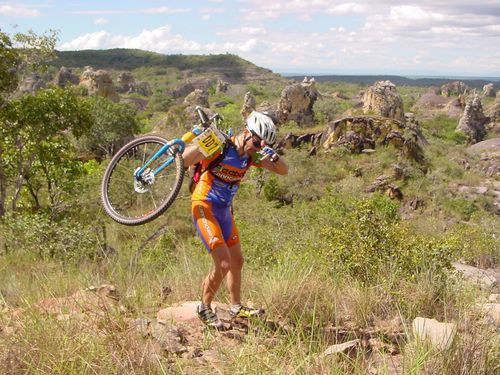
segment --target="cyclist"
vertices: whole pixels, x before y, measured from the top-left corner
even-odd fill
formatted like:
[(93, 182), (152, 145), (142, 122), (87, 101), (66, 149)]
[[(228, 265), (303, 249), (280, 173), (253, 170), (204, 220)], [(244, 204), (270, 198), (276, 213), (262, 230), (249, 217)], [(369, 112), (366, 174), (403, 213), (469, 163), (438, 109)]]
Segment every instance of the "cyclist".
[[(289, 173), (287, 163), (270, 147), (276, 142), (277, 134), (274, 122), (268, 115), (254, 111), (247, 117), (245, 129), (239, 134), (231, 138), (221, 161), (214, 167), (205, 168), (217, 157), (217, 153), (205, 159), (196, 146), (192, 145), (187, 147), (183, 154), (185, 166), (190, 166), (200, 162), (203, 171), (192, 193), (192, 213), (194, 225), (213, 261), (213, 268), (206, 277), (202, 286), (203, 290), (201, 303), (197, 307), (197, 313), (201, 321), (210, 327), (221, 328), (223, 324), (211, 307), (211, 303), (224, 278), (227, 277), (227, 284), (231, 305), (229, 311), (232, 317), (248, 318), (262, 314), (264, 310), (247, 307), (241, 304), (241, 273), (244, 262), (241, 249), (239, 236), (232, 212), (231, 205), (240, 183), (246, 172), (252, 166), (264, 168), (281, 175)], [(260, 159), (257, 152), (263, 155)]]

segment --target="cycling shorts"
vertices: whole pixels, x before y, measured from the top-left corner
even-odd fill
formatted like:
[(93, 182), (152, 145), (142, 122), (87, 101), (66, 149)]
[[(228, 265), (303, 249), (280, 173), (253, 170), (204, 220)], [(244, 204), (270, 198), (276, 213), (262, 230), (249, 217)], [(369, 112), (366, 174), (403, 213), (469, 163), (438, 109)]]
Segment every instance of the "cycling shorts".
[(208, 252), (210, 252), (218, 246), (225, 243), (229, 247), (239, 244), (239, 234), (231, 211), (231, 207), (216, 204), (212, 202), (196, 200), (192, 202), (192, 211), (193, 221), (197, 231), (202, 241)]

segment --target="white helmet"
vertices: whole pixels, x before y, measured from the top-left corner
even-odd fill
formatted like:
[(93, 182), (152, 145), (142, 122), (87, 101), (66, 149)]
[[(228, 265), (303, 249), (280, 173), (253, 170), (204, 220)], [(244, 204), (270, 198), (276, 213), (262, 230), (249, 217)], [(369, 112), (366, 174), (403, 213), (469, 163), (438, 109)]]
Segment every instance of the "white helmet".
[(266, 144), (271, 145), (275, 143), (277, 138), (277, 133), (276, 128), (272, 119), (268, 116), (259, 112), (253, 111), (248, 117), (246, 121), (247, 125), (247, 129), (252, 133), (264, 140)]

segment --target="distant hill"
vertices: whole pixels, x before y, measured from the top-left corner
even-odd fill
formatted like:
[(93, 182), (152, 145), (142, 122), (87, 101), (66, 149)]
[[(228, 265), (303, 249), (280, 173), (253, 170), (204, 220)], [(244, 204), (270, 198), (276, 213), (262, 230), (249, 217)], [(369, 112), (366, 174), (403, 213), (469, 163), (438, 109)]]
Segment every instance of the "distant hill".
[[(496, 81), (490, 80), (459, 78), (455, 79), (439, 78), (410, 78), (394, 75), (309, 75), (314, 77), (317, 82), (336, 82), (359, 83), (370, 85), (377, 81), (383, 81), (388, 80), (398, 86), (438, 86), (459, 80), (465, 83), (472, 88), (482, 89), (485, 84), (494, 83), (495, 89), (500, 89), (500, 78), (496, 78)], [(304, 74), (299, 76), (287, 76), (287, 78), (300, 81), (304, 78)]]
[(233, 54), (193, 55), (168, 55), (136, 49), (110, 49), (108, 50), (56, 51), (57, 58), (50, 64), (58, 68), (62, 67), (81, 68), (88, 66), (98, 69), (130, 71), (139, 68), (157, 67), (168, 68), (175, 68), (181, 71), (191, 71), (195, 73), (219, 73), (228, 78), (250, 80), (255, 80), (267, 78), (282, 79), (281, 75), (275, 74), (270, 70), (258, 66)]

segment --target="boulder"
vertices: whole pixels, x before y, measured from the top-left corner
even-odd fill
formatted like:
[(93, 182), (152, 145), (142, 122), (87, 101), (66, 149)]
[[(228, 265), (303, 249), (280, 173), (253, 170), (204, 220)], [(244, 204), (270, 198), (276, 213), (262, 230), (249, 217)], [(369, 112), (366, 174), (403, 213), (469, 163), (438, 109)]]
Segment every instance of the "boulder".
[(483, 91), (482, 95), (485, 97), (495, 97), (496, 95), (495, 89), (493, 83), (489, 83), (483, 86)]
[(374, 149), (378, 146), (390, 144), (402, 151), (408, 156), (415, 160), (422, 161), (423, 157), (422, 146), (426, 144), (425, 140), (416, 121), (407, 123), (389, 118), (362, 116), (348, 117), (328, 123), (326, 128), (323, 132), (322, 138), (323, 146), (327, 150), (333, 147), (342, 146), (355, 153), (359, 153), (366, 149)]
[(41, 76), (37, 73), (32, 73), (31, 75), (22, 80), (20, 84), (19, 85), (18, 90), (19, 92), (24, 94), (25, 93), (34, 94), (39, 90), (45, 87), (46, 86), (45, 82)]
[(114, 87), (113, 82), (110, 75), (107, 71), (103, 70), (99, 70), (95, 71), (92, 67), (86, 67), (80, 79), (80, 86), (86, 88), (89, 95), (94, 95), (106, 97), (112, 101), (117, 102), (119, 101), (119, 97)]
[(467, 137), (470, 143), (476, 143), (482, 141), (486, 133), (485, 125), (489, 122), (489, 118), (484, 115), (481, 101), (478, 94), (476, 94), (468, 98), (463, 115), (460, 119), (456, 130), (465, 134)]
[(438, 350), (446, 350), (450, 347), (456, 334), (456, 325), (453, 323), (441, 323), (434, 319), (418, 317), (413, 320), (413, 331), (416, 337), (421, 340), (430, 343), (432, 347)]
[(152, 96), (152, 91), (150, 85), (146, 82), (136, 82), (134, 76), (129, 72), (123, 72), (118, 75), (117, 82), (119, 88), (118, 89), (119, 92), (127, 93), (128, 94), (135, 93), (139, 94), (143, 96)]
[(181, 98), (186, 96), (192, 92), (197, 89), (204, 91), (208, 91), (208, 89), (214, 84), (213, 80), (205, 78), (201, 78), (201, 79), (189, 81), (179, 86), (172, 90), (166, 91), (166, 95), (173, 97), (174, 99)]
[(188, 95), (186, 97), (184, 100), (183, 104), (190, 106), (194, 106), (209, 107), (208, 97), (208, 93), (207, 92), (200, 89), (196, 89)]
[(240, 111), (244, 121), (249, 116), (251, 112), (255, 110), (256, 106), (256, 100), (253, 94), (250, 91), (245, 94), (242, 108)]
[(58, 72), (56, 78), (56, 84), (60, 87), (65, 87), (67, 84), (78, 85), (80, 80), (78, 76), (74, 74), (71, 68), (61, 67)]
[(367, 89), (363, 97), (363, 112), (366, 114), (373, 114), (377, 116), (392, 118), (399, 120), (404, 120), (404, 115), (403, 102), (402, 98), (397, 91), (396, 87), (391, 81), (379, 81)]
[(279, 123), (283, 123), (287, 121), (294, 121), (299, 125), (308, 125), (313, 123), (314, 117), (313, 106), (319, 95), (319, 93), (316, 87), (314, 78), (310, 78), (305, 77), (302, 83), (295, 83), (284, 88), (281, 95), (277, 108), (277, 115)]
[(446, 97), (462, 95), (462, 94), (466, 94), (469, 89), (469, 87), (463, 82), (459, 81), (455, 81), (450, 83), (446, 84), (441, 87), (441, 91), (442, 95)]
[(461, 94), (460, 96), (449, 101), (445, 107), (446, 113), (447, 111), (448, 116), (455, 118), (459, 118), (462, 116), (465, 106), (465, 99)]
[(415, 107), (421, 109), (441, 109), (445, 108), (449, 101), (445, 98), (433, 92), (427, 92), (422, 95), (415, 104)]
[(491, 269), (486, 270), (460, 263), (454, 262), (452, 265), (456, 271), (460, 274), (466, 279), (473, 283), (474, 283), (483, 288), (490, 289), (495, 287), (499, 283), (500, 279), (500, 274), (497, 272)]
[(216, 93), (226, 93), (228, 89), (229, 85), (229, 83), (219, 79), (216, 84)]
[(117, 84), (119, 88), (118, 90), (125, 93), (129, 91), (133, 86), (135, 83), (135, 79), (131, 73), (129, 72), (123, 72), (118, 75), (117, 80)]

